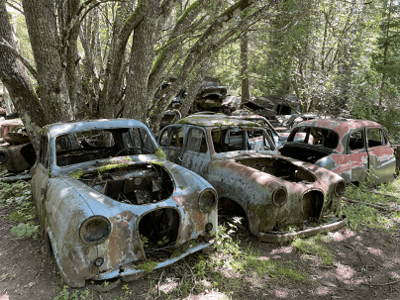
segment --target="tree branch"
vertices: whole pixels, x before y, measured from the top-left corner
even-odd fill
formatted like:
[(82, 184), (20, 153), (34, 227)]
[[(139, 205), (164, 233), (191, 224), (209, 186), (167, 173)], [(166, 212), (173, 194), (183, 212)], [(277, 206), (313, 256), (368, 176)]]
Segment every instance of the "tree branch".
[(17, 49), (13, 47), (3, 38), (3, 41), (0, 41), (0, 45), (5, 47), (10, 50), (11, 54), (12, 52), (16, 57), (20, 59), (20, 60), (29, 71), (32, 75), (37, 81), (37, 72), (31, 64), (19, 53)]

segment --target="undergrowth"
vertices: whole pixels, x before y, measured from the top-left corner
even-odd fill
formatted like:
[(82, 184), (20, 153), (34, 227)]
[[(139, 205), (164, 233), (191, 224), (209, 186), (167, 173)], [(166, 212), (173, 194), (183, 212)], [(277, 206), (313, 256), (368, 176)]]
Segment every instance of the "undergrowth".
[[(358, 231), (365, 228), (378, 228), (390, 231), (398, 230), (398, 226), (400, 223), (400, 213), (395, 211), (400, 209), (400, 178), (397, 178), (395, 181), (375, 187), (376, 193), (373, 193), (367, 189), (371, 189), (368, 182), (360, 184), (360, 186), (348, 185), (345, 195), (347, 198), (363, 202), (367, 204), (355, 203), (350, 203), (342, 200), (342, 204), (341, 213), (347, 215), (348, 219), (348, 226), (353, 230)], [(379, 209), (365, 204), (378, 205), (388, 209)], [(391, 197), (384, 196), (386, 195), (391, 196)]]
[[(31, 237), (36, 240), (39, 232), (39, 226), (35, 224), (34, 220), (37, 214), (31, 194), (31, 184), (23, 181), (19, 181), (15, 183), (10, 183), (0, 182), (0, 207), (5, 206), (12, 210), (12, 212), (8, 218), (17, 223), (10, 231), (14, 234), (21, 238), (26, 237)], [(0, 177), (6, 176), (6, 172), (1, 172)]]

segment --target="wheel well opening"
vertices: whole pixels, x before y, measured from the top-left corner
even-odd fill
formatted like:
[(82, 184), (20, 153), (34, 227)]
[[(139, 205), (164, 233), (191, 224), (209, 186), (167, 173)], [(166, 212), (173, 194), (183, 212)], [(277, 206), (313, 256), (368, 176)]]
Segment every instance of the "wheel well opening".
[(228, 198), (220, 198), (218, 204), (218, 216), (220, 220), (231, 221), (236, 220), (234, 219), (239, 218), (242, 225), (248, 228), (248, 220), (245, 211), (240, 204)]

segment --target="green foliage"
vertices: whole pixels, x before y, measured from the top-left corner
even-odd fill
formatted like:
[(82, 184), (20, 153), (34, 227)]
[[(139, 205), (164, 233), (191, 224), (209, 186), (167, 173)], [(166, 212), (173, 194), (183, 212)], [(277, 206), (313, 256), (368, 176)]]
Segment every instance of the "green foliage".
[(81, 291), (79, 290), (74, 290), (70, 288), (66, 285), (62, 286), (64, 287), (57, 288), (59, 289), (59, 294), (53, 299), (56, 300), (86, 300), (93, 299), (93, 296), (91, 292), (87, 289)]
[[(378, 228), (390, 231), (397, 230), (398, 219), (400, 218), (400, 212), (395, 212), (388, 214), (373, 207), (361, 204), (355, 204), (342, 201), (341, 214), (347, 215), (348, 219), (348, 225), (352, 230), (359, 231), (366, 228)], [(372, 204), (380, 204), (389, 207), (394, 201), (396, 205), (400, 205), (400, 178), (397, 178), (395, 181), (379, 186), (380, 193), (395, 196), (390, 198), (377, 194), (372, 193), (367, 191), (367, 183), (362, 183), (359, 188), (351, 185), (347, 187), (345, 195), (348, 198), (353, 199)]]
[(323, 236), (318, 234), (318, 235), (306, 239), (302, 239), (298, 238), (293, 241), (292, 246), (302, 253), (320, 258), (325, 265), (331, 265), (332, 263), (333, 256), (331, 252), (325, 243), (329, 242), (329, 237)]
[(142, 263), (141, 263), (136, 266), (137, 269), (141, 269), (145, 271), (147, 273), (149, 273), (154, 270), (154, 269), (159, 263), (160, 262), (152, 261), (147, 261)]
[(31, 222), (27, 223), (21, 223), (18, 225), (13, 227), (10, 231), (12, 233), (16, 235), (18, 236), (16, 237), (22, 237), (26, 236), (27, 237), (31, 237), (34, 239), (36, 239), (38, 235), (39, 231), (39, 225), (35, 225)]
[(6, 206), (12, 209), (9, 219), (14, 222), (18, 222), (19, 224), (13, 227), (10, 231), (18, 237), (31, 237), (35, 239), (37, 238), (39, 231), (39, 226), (34, 224), (32, 220), (36, 218), (37, 213), (31, 196), (30, 184), (23, 181), (20, 181), (12, 184), (0, 182), (0, 206)]

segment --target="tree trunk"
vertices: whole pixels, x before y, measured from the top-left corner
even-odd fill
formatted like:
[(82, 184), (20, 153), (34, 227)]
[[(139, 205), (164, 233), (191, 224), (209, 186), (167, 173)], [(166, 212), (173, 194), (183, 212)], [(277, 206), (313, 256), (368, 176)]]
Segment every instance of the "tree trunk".
[(242, 88), (241, 87), (242, 93), (242, 102), (245, 100), (249, 100), (250, 98), (250, 92), (248, 74), (248, 31), (246, 30), (242, 35), (240, 41), (240, 58), (241, 70), (240, 72)]
[(45, 116), (48, 123), (52, 123), (71, 120), (72, 114), (67, 85), (66, 80), (66, 60), (61, 58), (62, 50), (62, 45), (57, 33), (55, 2), (51, 0), (36, 1), (26, 0), (22, 0), (29, 34), (33, 52), (37, 68), (37, 79), (39, 86), (38, 94), (44, 109)]
[[(29, 80), (26, 70), (19, 59), (14, 55), (5, 47), (0, 44), (0, 78), (10, 95), (10, 97), (22, 120), (29, 135), (35, 149), (38, 150), (39, 146), (39, 131), (42, 126), (46, 125), (46, 121), (38, 98)], [(11, 47), (15, 47), (11, 26), (5, 4), (4, 0), (0, 0), (0, 41), (6, 41)]]
[(133, 37), (131, 54), (130, 58), (129, 75), (127, 81), (127, 87), (125, 100), (124, 117), (133, 118), (145, 122), (147, 118), (147, 111), (149, 103), (148, 88), (148, 81), (154, 57), (154, 45), (156, 42), (159, 35), (160, 29), (157, 25), (159, 16), (159, 0), (146, 0), (150, 2), (148, 12), (141, 22), (136, 26)]
[(12, 102), (9, 98), (9, 94), (5, 86), (3, 84), (3, 98), (6, 108), (6, 114), (9, 115), (13, 113), (14, 113), (14, 108)]

